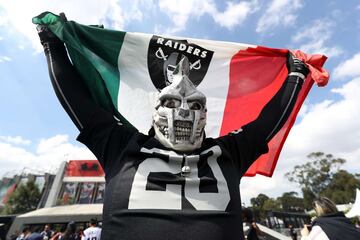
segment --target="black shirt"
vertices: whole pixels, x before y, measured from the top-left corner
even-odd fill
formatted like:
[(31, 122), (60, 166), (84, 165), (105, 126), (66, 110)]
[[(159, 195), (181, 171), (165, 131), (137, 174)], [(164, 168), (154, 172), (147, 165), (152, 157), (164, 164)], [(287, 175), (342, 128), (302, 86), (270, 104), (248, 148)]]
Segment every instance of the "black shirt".
[[(243, 239), (243, 234), (241, 214), (241, 203), (239, 187), (241, 177), (254, 160), (260, 155), (268, 151), (266, 142), (256, 139), (259, 134), (244, 130), (219, 138), (205, 138), (201, 148), (189, 155), (185, 155), (164, 147), (153, 137), (142, 134), (132, 128), (125, 127), (117, 124), (113, 121), (102, 120), (90, 127), (83, 130), (78, 139), (85, 144), (93, 151), (104, 168), (106, 181), (106, 190), (104, 203), (102, 239), (158, 239), (205, 239), (209, 240), (228, 239)], [(184, 164), (190, 166), (191, 172), (184, 177), (181, 173), (181, 169)]]

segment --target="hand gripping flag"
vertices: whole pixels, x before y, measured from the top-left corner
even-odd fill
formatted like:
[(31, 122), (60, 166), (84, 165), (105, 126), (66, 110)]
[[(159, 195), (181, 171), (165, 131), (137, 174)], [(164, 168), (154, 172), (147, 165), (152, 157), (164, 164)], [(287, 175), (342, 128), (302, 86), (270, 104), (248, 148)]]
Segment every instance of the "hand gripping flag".
[[(247, 44), (204, 40), (108, 30), (98, 26), (85, 26), (72, 21), (66, 21), (48, 11), (32, 19), (34, 24), (46, 24), (53, 33), (65, 43), (73, 64), (86, 83), (95, 101), (121, 119), (122, 122), (133, 126), (143, 133), (147, 133), (151, 126), (155, 100), (158, 93), (167, 83), (174, 68), (174, 61), (181, 55), (187, 56), (190, 62), (190, 73), (189, 77), (196, 87), (207, 96), (208, 117), (206, 129), (207, 136), (214, 137), (221, 136), (238, 129), (256, 118), (264, 106), (279, 89), (288, 74), (286, 66), (286, 56), (289, 50), (285, 49), (276, 49)], [(262, 155), (246, 172), (246, 176), (252, 176), (258, 173), (267, 176), (272, 176), (276, 163), (285, 140), (295, 120), (297, 114), (314, 81), (320, 86), (326, 85), (330, 75), (322, 67), (326, 59), (324, 55), (308, 55), (298, 51), (292, 51), (294, 55), (306, 63), (310, 70), (310, 74), (306, 80), (300, 93), (293, 111), (285, 124), (269, 144), (269, 153)]]

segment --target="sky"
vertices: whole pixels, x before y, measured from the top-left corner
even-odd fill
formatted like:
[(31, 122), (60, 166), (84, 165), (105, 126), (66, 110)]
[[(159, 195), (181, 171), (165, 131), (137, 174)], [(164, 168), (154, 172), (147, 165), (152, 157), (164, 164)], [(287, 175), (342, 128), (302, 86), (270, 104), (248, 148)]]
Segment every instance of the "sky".
[(107, 28), (126, 31), (162, 34), (186, 37), (245, 43), (277, 48), (299, 49), (310, 54), (320, 53), (328, 57), (325, 67), (331, 74), (330, 83), (325, 87), (313, 87), (300, 112), (281, 153), (276, 170), (272, 178), (261, 176), (243, 178), (241, 185), (242, 200), (248, 205), (250, 198), (262, 193), (275, 198), (287, 191), (300, 191), (299, 187), (286, 179), (284, 175), (298, 165), (308, 161), (307, 156), (310, 152), (321, 151), (348, 160), (343, 168), (353, 173), (360, 172), (360, 73), (360, 1), (351, 0), (343, 1), (317, 0), (254, 0), (244, 1), (188, 0), (79, 0), (46, 1), (34, 0), (0, 0), (0, 176), (7, 176), (26, 171), (34, 172), (56, 171), (61, 161), (72, 159), (96, 159), (86, 147), (75, 141), (78, 131), (60, 105), (52, 89), (48, 75), (46, 61), (31, 18), (45, 11), (57, 13), (64, 12), (69, 20), (73, 20), (83, 24), (102, 24)]

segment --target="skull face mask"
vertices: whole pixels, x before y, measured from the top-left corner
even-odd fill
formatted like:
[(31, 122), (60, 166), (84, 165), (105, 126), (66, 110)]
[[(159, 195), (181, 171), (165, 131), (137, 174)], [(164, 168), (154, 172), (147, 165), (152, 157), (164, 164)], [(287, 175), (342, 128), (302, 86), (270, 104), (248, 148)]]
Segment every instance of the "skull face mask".
[(153, 125), (155, 132), (155, 138), (157, 139), (165, 146), (172, 149), (183, 152), (191, 151), (200, 147), (202, 143), (204, 135), (204, 129), (206, 122), (206, 98), (203, 93), (197, 90), (193, 84), (189, 79), (189, 61), (185, 56), (178, 64), (173, 73), (173, 80), (171, 84), (166, 87), (159, 93), (159, 97), (156, 104), (155, 111), (153, 115)]

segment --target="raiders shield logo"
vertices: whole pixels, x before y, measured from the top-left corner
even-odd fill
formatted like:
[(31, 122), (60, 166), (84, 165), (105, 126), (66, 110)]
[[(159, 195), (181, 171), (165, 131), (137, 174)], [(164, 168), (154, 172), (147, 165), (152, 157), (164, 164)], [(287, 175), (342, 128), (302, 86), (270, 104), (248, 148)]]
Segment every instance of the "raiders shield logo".
[(189, 78), (195, 86), (198, 86), (203, 79), (207, 71), (213, 55), (213, 51), (208, 50), (190, 42), (189, 44), (187, 40), (170, 39), (154, 35), (150, 41), (148, 51), (148, 58), (147, 60), (149, 73), (154, 86), (160, 91), (165, 87), (172, 83), (172, 74), (177, 64), (182, 58), (184, 56), (186, 56), (190, 62), (190, 71)]

